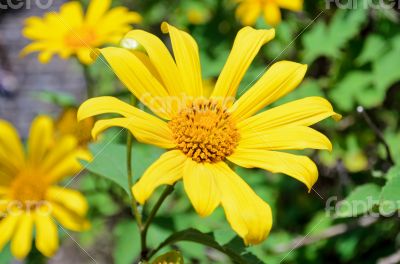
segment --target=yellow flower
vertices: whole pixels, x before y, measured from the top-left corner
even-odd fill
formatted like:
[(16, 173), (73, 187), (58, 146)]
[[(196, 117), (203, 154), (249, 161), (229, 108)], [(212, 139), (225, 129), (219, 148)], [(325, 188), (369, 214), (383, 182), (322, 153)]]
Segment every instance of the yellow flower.
[(255, 24), (260, 14), (263, 14), (265, 20), (270, 26), (274, 26), (278, 25), (281, 21), (281, 13), (280, 8), (282, 8), (294, 11), (301, 11), (303, 6), (303, 0), (236, 0), (239, 4), (236, 10), (236, 15), (237, 17), (243, 25), (248, 25), (250, 26)]
[(117, 7), (110, 10), (111, 0), (91, 0), (85, 16), (80, 2), (74, 1), (63, 4), (59, 13), (51, 12), (45, 14), (43, 18), (37, 17), (31, 17), (26, 20), (26, 26), (23, 30), (23, 35), (34, 42), (25, 47), (21, 54), (24, 55), (34, 52), (40, 52), (39, 57), (39, 62), (46, 63), (51, 59), (54, 54), (58, 54), (61, 58), (66, 59), (72, 55), (77, 56), (81, 63), (88, 64), (91, 62), (90, 55), (91, 50), (107, 43), (118, 43), (123, 35), (131, 29), (130, 24), (141, 22), (141, 16), (135, 12), (130, 12), (124, 7)]
[(302, 182), (310, 189), (317, 180), (318, 174), (316, 165), (307, 157), (281, 152), (287, 150), (311, 148), (331, 150), (331, 143), (324, 135), (309, 127), (323, 119), (332, 116), (339, 118), (328, 101), (319, 97), (309, 97), (258, 113), (263, 108), (295, 89), (303, 79), (308, 66), (288, 61), (282, 61), (275, 64), (243, 95), (233, 103), (239, 85), (249, 66), (263, 44), (274, 38), (275, 30), (256, 30), (250, 27), (246, 27), (239, 31), (230, 54), (210, 96), (204, 96), (198, 48), (194, 39), (188, 34), (164, 22), (161, 27), (164, 33), (169, 32), (173, 49), (174, 59), (159, 38), (142, 30), (132, 30), (125, 37), (138, 41), (144, 48), (149, 56), (146, 60), (125, 49), (112, 47), (101, 49), (100, 52), (109, 63), (119, 78), (137, 98), (141, 100), (157, 117), (136, 108), (113, 97), (101, 97), (90, 99), (83, 103), (78, 111), (78, 120), (106, 113), (114, 113), (122, 115), (122, 117), (97, 121), (92, 132), (94, 137), (106, 129), (115, 126), (126, 128), (140, 141), (170, 150), (150, 166), (133, 188), (134, 197), (143, 205), (159, 185), (172, 184), (183, 179), (184, 188), (194, 208), (198, 214), (205, 217), (211, 214), (217, 206), (221, 205), (231, 226), (244, 240), (246, 244), (256, 244), (262, 242), (268, 234), (272, 225), (272, 215), (269, 205), (265, 202), (226, 164), (226, 160), (246, 168), (260, 168), (277, 173), (284, 173)]
[(85, 218), (88, 207), (86, 200), (79, 192), (66, 188), (58, 187), (56, 183), (78, 172), (82, 168), (77, 158), (89, 159), (88, 153), (77, 149), (77, 141), (72, 137), (64, 137), (55, 142), (54, 138), (52, 118), (44, 116), (39, 116), (33, 121), (27, 145), (27, 151), (25, 155), (24, 149), (17, 132), (12, 125), (4, 120), (0, 120), (0, 235), (0, 252), (8, 241), (11, 241), (11, 250), (14, 256), (19, 259), (24, 259), (31, 250), (34, 228), (35, 230), (35, 243), (38, 250), (44, 255), (49, 257), (55, 254), (59, 246), (58, 235), (58, 224), (69, 230), (81, 231), (87, 228), (89, 224)]
[(187, 18), (190, 23), (196, 25), (200, 25), (205, 23), (209, 20), (210, 16), (208, 10), (204, 10), (193, 7), (187, 10), (186, 13)]
[(77, 122), (77, 108), (71, 107), (63, 110), (56, 122), (55, 127), (56, 125), (56, 132), (58, 137), (63, 137), (67, 135), (74, 136), (77, 140), (80, 147), (86, 148), (88, 143), (92, 140), (91, 131), (94, 125), (95, 119), (93, 118), (89, 118), (81, 122)]

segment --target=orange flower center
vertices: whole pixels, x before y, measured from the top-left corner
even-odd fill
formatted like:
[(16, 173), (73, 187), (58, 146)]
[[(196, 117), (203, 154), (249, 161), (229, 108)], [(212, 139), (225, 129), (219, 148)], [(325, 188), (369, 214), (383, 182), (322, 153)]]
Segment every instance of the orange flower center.
[(212, 163), (218, 162), (223, 160), (228, 156), (232, 154), (237, 145), (240, 136), (233, 121), (228, 112), (215, 101), (207, 100), (201, 100), (193, 102), (169, 122), (169, 126), (172, 130), (174, 139), (179, 149), (187, 156), (199, 163), (207, 162)]
[(66, 45), (72, 48), (92, 47), (96, 45), (95, 44), (97, 37), (96, 33), (94, 29), (82, 27), (82, 28), (75, 29), (71, 29), (69, 33), (66, 35), (65, 40)]
[(44, 201), (46, 193), (48, 186), (48, 184), (42, 180), (36, 172), (32, 171), (23, 171), (17, 176), (11, 185), (11, 196), (13, 200), (22, 203), (25, 209), (27, 208), (31, 208), (35, 206)]

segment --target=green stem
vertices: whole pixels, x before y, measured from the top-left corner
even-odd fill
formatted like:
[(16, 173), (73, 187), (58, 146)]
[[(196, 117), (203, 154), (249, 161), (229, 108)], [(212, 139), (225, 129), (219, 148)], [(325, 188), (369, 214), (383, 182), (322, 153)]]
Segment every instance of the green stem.
[(172, 193), (174, 189), (174, 185), (167, 185), (164, 190), (157, 202), (151, 211), (142, 229), (141, 234), (141, 256), (143, 260), (147, 260), (148, 249), (147, 246), (146, 242), (147, 238), (147, 233), (150, 225), (158, 211), (162, 204), (168, 196)]
[(90, 98), (94, 97), (95, 95), (95, 88), (94, 81), (90, 73), (90, 69), (88, 65), (82, 64), (83, 70), (84, 75), (86, 83), (87, 97)]

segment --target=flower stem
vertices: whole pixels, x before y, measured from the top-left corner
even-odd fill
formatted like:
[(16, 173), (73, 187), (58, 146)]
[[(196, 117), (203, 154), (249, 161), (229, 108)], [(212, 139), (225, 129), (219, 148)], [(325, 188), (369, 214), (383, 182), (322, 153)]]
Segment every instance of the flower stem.
[(154, 218), (162, 204), (168, 196), (172, 193), (174, 189), (174, 185), (167, 185), (164, 190), (154, 207), (152, 209), (142, 229), (141, 234), (141, 257), (143, 260), (147, 260), (148, 249), (146, 244), (147, 234), (149, 227)]
[(85, 77), (86, 85), (87, 97), (90, 98), (94, 97), (95, 95), (95, 90), (94, 81), (90, 73), (90, 70), (88, 65), (82, 64), (84, 76)]
[[(131, 189), (133, 185), (133, 180), (132, 159), (132, 151), (133, 137), (132, 135), (128, 130), (127, 135), (127, 173), (128, 183), (129, 189), (131, 193), (131, 202), (132, 212), (135, 217), (139, 230), (142, 230), (142, 218), (140, 213), (138, 209), (137, 203)], [(136, 101), (134, 96), (131, 96), (131, 104), (134, 105)]]

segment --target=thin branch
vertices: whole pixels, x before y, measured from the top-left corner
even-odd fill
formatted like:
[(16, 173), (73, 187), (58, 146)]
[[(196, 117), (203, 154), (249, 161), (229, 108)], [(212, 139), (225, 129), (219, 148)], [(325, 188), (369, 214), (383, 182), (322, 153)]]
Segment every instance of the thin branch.
[(150, 225), (162, 204), (168, 196), (172, 193), (174, 189), (174, 185), (167, 185), (164, 190), (154, 207), (152, 209), (143, 227), (141, 234), (141, 238), (142, 246), (141, 244), (142, 251), (141, 253), (142, 259), (146, 260), (147, 258), (148, 251), (146, 243), (147, 232)]
[(368, 125), (373, 131), (378, 138), (384, 146), (387, 154), (387, 159), (390, 164), (393, 165), (395, 164), (391, 154), (389, 146), (385, 139), (383, 134), (375, 124), (372, 120), (368, 114), (362, 106), (358, 106), (357, 108), (357, 112), (362, 116)]

